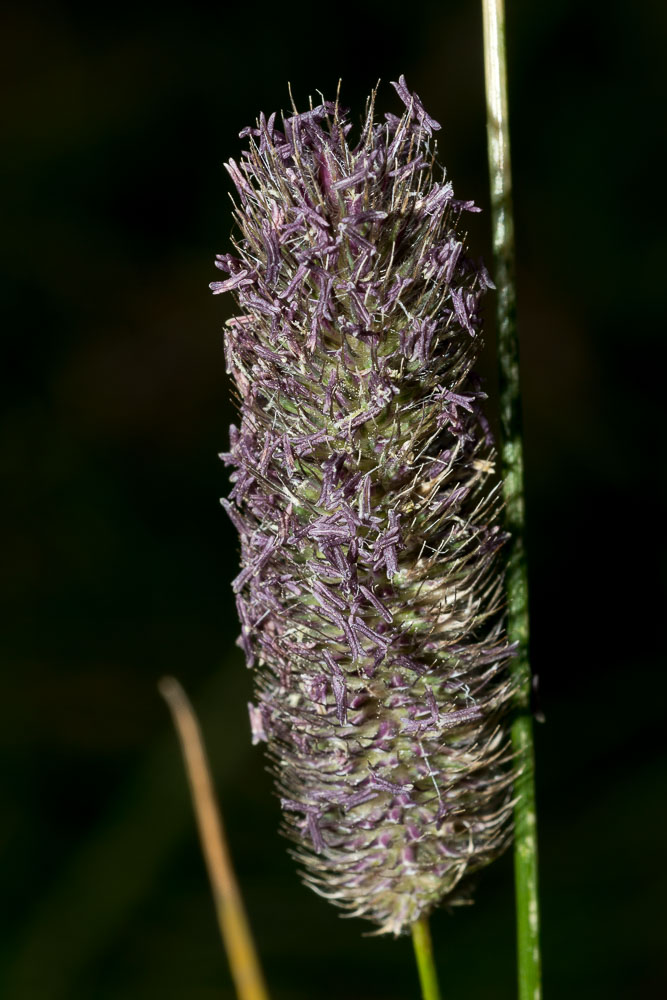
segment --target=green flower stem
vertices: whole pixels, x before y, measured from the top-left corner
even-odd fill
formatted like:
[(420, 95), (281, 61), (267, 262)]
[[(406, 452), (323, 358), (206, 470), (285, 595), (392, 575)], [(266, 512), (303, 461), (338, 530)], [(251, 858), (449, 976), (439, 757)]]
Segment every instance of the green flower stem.
[(487, 129), (495, 271), (494, 278), (497, 288), (497, 325), (501, 422), (501, 449), (506, 526), (510, 535), (507, 576), (508, 634), (510, 641), (517, 642), (517, 653), (512, 667), (517, 688), (515, 721), (512, 726), (512, 741), (519, 769), (515, 785), (515, 869), (519, 1000), (539, 1000), (541, 992), (534, 759), (531, 710), (531, 673), (528, 655), (528, 596), (524, 536), (523, 462), (519, 363), (514, 266), (514, 236), (507, 87), (504, 0), (482, 0), (487, 108)]
[(423, 1000), (441, 1000), (433, 954), (430, 930), (427, 917), (422, 917), (412, 925), (412, 937), (421, 986)]

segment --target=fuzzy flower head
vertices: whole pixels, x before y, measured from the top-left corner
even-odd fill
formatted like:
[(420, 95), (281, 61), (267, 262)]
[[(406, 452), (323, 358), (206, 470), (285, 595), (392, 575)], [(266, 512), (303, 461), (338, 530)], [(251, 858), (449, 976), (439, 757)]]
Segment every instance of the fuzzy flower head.
[(461, 221), (473, 203), (459, 201), (435, 161), (434, 131), (439, 128), (401, 78), (394, 86), (406, 110), (376, 122), (372, 94), (358, 143), (348, 143), (351, 126), (337, 100), (277, 120), (274, 114), (242, 132), (249, 148), (226, 165), (238, 193), (236, 253), (218, 256), (216, 265), (229, 276), (211, 286), (215, 293), (233, 290), (239, 309), (226, 328), (224, 349), (239, 403), (240, 425), (231, 429), (232, 493), (223, 503), (240, 536), (242, 569), (233, 583), (241, 626), (240, 643), (255, 677), (256, 704), (249, 707), (254, 742), (266, 741), (283, 812), (283, 822), (307, 884), (351, 913), (372, 919), (382, 932), (400, 933), (443, 899), (462, 899), (461, 880), (495, 858), (508, 842), (511, 776), (504, 723), (511, 695), (502, 613), (502, 576), (492, 444), (480, 404), (483, 395), (471, 370), (480, 349), (480, 298), (490, 283), (486, 270), (467, 256)]

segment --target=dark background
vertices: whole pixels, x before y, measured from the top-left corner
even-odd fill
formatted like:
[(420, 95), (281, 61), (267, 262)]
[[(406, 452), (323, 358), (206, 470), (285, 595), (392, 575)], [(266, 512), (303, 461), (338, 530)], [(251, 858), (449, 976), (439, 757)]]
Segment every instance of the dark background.
[[(381, 111), (399, 107), (388, 81), (402, 73), (443, 125), (439, 148), (459, 195), (488, 206), (480, 13), (476, 2), (268, 4), (224, 6), (15, 3), (2, 14), (3, 322), (3, 616), (0, 994), (7, 1000), (201, 1000), (233, 996), (195, 835), (180, 758), (156, 680), (176, 673), (193, 696), (205, 727), (239, 873), (275, 1000), (404, 1000), (418, 995), (408, 942), (373, 938), (301, 886), (276, 830), (279, 815), (259, 749), (250, 749), (246, 708), (251, 685), (238, 651), (230, 581), (237, 568), (236, 538), (217, 500), (229, 487), (216, 453), (226, 448), (230, 410), (220, 334), (232, 303), (209, 294), (213, 254), (226, 251), (231, 227), (224, 160), (239, 153), (238, 131), (261, 111), (288, 106), (287, 79), (301, 107), (318, 88), (331, 96), (341, 75), (344, 100), (359, 118), (368, 89), (382, 77)], [(547, 722), (537, 733), (546, 997), (651, 998), (665, 996), (665, 791), (663, 609), (660, 568), (663, 545), (664, 212), (665, 7), (611, 1), (600, 8), (570, 0), (514, 1), (508, 15), (523, 376), (533, 651)], [(434, 916), (433, 927), (445, 998), (511, 998), (514, 994), (511, 861), (506, 857), (481, 877), (475, 907)], [(489, 214), (471, 218), (471, 245), (489, 257)], [(490, 299), (487, 370), (493, 398), (493, 304)]]

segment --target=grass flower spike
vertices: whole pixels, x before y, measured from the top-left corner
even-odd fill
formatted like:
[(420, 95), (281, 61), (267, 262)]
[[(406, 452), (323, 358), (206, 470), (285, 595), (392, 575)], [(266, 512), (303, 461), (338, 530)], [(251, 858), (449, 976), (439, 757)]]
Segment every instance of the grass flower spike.
[(461, 220), (476, 207), (458, 200), (435, 160), (434, 122), (402, 78), (394, 86), (406, 110), (376, 122), (372, 94), (358, 142), (348, 142), (351, 126), (337, 100), (276, 120), (275, 114), (240, 133), (249, 141), (240, 161), (226, 164), (238, 194), (236, 252), (216, 258), (227, 277), (211, 286), (215, 293), (233, 291), (240, 309), (225, 333), (226, 360), (237, 391), (241, 423), (231, 429), (232, 493), (223, 503), (240, 536), (242, 569), (233, 583), (241, 625), (241, 644), (255, 678), (256, 704), (249, 707), (254, 742), (266, 741), (289, 836), (307, 884), (354, 915), (368, 917), (383, 932), (403, 933), (441, 901), (466, 897), (465, 878), (501, 853), (510, 836), (511, 784), (506, 718), (512, 695), (502, 604), (503, 577), (493, 443), (480, 407), (484, 395), (472, 370), (481, 346), (479, 302), (491, 279), (467, 254)]

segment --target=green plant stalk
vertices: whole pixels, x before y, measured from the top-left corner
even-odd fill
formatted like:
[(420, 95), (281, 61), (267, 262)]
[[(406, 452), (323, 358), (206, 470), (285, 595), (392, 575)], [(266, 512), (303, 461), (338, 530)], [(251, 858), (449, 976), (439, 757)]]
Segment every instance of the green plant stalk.
[(423, 1000), (441, 1000), (433, 954), (431, 937), (428, 918), (422, 917), (412, 925), (412, 937), (421, 986)]
[(487, 111), (487, 131), (491, 200), (495, 281), (497, 289), (497, 321), (501, 430), (501, 454), (506, 526), (510, 535), (507, 576), (508, 638), (517, 644), (517, 654), (512, 665), (517, 691), (515, 717), (511, 732), (518, 770), (515, 786), (515, 877), (517, 924), (518, 994), (520, 1000), (541, 1000), (541, 972), (537, 864), (537, 841), (531, 701), (531, 672), (528, 654), (528, 592), (524, 537), (524, 503), (521, 405), (514, 263), (515, 258), (507, 84), (504, 0), (482, 0)]

